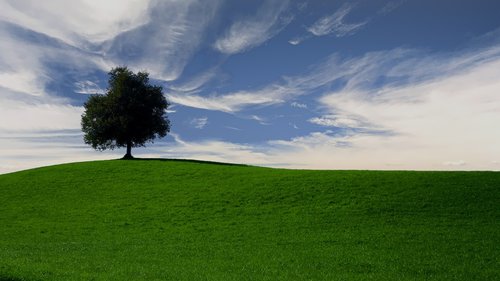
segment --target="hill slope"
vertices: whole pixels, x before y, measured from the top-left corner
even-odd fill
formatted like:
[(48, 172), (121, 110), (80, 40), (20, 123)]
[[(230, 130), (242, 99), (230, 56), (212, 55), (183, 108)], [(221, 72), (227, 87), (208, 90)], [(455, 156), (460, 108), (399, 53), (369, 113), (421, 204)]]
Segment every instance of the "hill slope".
[(484, 172), (387, 172), (365, 171), (298, 171), (183, 161), (138, 160), (134, 161), (115, 160), (61, 165), (31, 170), (0, 176), (0, 280), (417, 280), (493, 280), (500, 275), (500, 173)]

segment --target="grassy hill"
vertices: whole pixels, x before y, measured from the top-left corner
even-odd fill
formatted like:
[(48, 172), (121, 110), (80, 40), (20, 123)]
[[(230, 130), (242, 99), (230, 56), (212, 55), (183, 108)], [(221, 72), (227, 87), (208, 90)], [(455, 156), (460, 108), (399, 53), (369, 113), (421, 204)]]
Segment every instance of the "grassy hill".
[(391, 172), (369, 171), (308, 171), (275, 169), (185, 161), (140, 160), (130, 161), (115, 160), (61, 165), (30, 170), (0, 176), (0, 281), (33, 280), (494, 280), (500, 276), (500, 173), (488, 172)]

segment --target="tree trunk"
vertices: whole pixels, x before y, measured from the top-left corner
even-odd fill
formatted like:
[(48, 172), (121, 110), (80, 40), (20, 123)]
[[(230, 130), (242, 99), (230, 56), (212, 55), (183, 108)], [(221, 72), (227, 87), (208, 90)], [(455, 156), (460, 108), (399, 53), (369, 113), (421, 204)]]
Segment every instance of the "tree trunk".
[(133, 142), (129, 141), (127, 143), (127, 151), (123, 158), (124, 159), (132, 159), (133, 157), (131, 153), (132, 143)]

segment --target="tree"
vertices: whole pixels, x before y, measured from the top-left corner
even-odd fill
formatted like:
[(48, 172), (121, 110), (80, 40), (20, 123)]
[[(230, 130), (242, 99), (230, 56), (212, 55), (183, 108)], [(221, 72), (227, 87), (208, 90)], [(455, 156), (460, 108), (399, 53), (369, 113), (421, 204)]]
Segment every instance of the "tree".
[(165, 137), (170, 130), (170, 122), (166, 114), (166, 110), (169, 105), (162, 92), (162, 86), (149, 85), (149, 74), (145, 72), (134, 73), (126, 67), (116, 67), (109, 72), (108, 88), (106, 94), (102, 95), (97, 94), (91, 95), (85, 104), (81, 122), (85, 143), (100, 151), (124, 147), (128, 149), (123, 159), (132, 159), (131, 147), (145, 146), (146, 142), (152, 142), (156, 138)]

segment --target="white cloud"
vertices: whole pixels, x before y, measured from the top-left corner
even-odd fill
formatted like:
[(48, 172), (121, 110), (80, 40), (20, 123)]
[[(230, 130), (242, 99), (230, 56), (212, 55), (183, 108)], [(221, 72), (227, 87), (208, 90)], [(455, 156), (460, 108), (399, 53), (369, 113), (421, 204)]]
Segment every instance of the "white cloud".
[[(312, 68), (309, 75), (287, 78), (282, 86), (273, 85), (273, 91), (240, 92), (238, 97), (231, 103), (224, 102), (224, 96), (217, 97), (217, 106), (228, 106), (229, 111), (238, 109), (261, 97), (260, 104), (278, 103), (335, 81), (341, 78), (344, 86), (335, 91), (329, 91), (319, 99), (325, 114), (309, 121), (320, 125), (362, 130), (346, 130), (336, 133), (331, 131), (319, 132), (289, 140), (274, 140), (256, 147), (246, 146), (247, 151), (259, 152), (265, 149), (266, 155), (255, 158), (255, 153), (248, 157), (265, 165), (278, 166), (282, 163), (288, 163), (295, 168), (340, 169), (370, 169), (457, 170), (466, 168), (470, 170), (498, 170), (498, 165), (490, 160), (500, 158), (500, 134), (496, 128), (500, 121), (500, 101), (497, 94), (500, 90), (499, 74), (500, 64), (500, 47), (493, 46), (488, 48), (469, 50), (451, 54), (426, 54), (420, 51), (397, 49), (389, 51), (368, 53), (361, 57), (341, 60), (335, 54), (323, 63)], [(376, 86), (372, 81), (378, 81), (382, 77), (389, 82)], [(219, 155), (218, 160), (225, 159)]]
[(336, 115), (325, 115), (327, 116), (315, 117), (308, 120), (311, 123), (319, 125), (328, 127), (351, 128), (371, 128), (371, 126), (362, 121), (358, 118), (354, 118), (350, 116)]
[(290, 105), (290, 106), (295, 108), (306, 109), (308, 108), (306, 104), (297, 102), (292, 102)]
[(292, 89), (275, 84), (264, 87), (263, 89), (255, 91), (256, 92), (243, 91), (222, 95), (212, 95), (205, 97), (199, 95), (191, 94), (168, 93), (167, 98), (174, 103), (182, 104), (183, 105), (197, 108), (227, 112), (236, 112), (246, 107), (254, 105), (267, 105), (281, 103), (284, 101), (288, 94), (293, 94)]
[[(353, 23), (346, 23), (346, 18), (351, 12), (355, 5), (350, 3), (345, 3), (334, 13), (330, 15), (322, 17), (315, 21), (311, 26), (307, 27), (307, 34), (298, 35), (289, 40), (288, 43), (292, 45), (298, 45), (314, 36), (320, 37), (332, 34), (338, 37), (342, 37), (354, 34), (369, 23), (374, 18), (369, 18), (361, 22)], [(377, 13), (380, 16), (385, 15), (396, 9), (407, 0), (402, 0), (398, 2), (390, 2), (384, 5)]]
[(288, 0), (266, 0), (260, 9), (257, 11), (255, 16), (237, 21), (230, 26), (223, 36), (217, 39), (213, 46), (217, 50), (222, 53), (229, 54), (233, 54), (242, 52), (260, 45), (276, 35), (286, 26), (291, 22), (292, 17), (288, 15), (284, 15), (284, 13), (288, 7)]
[[(331, 131), (317, 132), (289, 140), (277, 140), (254, 145), (215, 141), (186, 142), (181, 140), (169, 151), (157, 152), (153, 149), (151, 155), (186, 157), (209, 160), (277, 166), (286, 163), (295, 168), (394, 169), (461, 169), (498, 169), (498, 163), (490, 159), (500, 159), (498, 126), (500, 119), (499, 91), (500, 47), (494, 46), (487, 49), (479, 49), (449, 54), (428, 54), (421, 51), (400, 49), (368, 53), (359, 57), (343, 59), (334, 54), (300, 76), (288, 77), (252, 91), (241, 91), (203, 96), (192, 94), (213, 77), (209, 71), (178, 87), (178, 91), (169, 95), (170, 100), (184, 105), (227, 112), (235, 112), (252, 106), (278, 104), (297, 100), (297, 96), (322, 94), (319, 117), (309, 119), (315, 124), (345, 128), (379, 128), (390, 134), (351, 130), (343, 134), (336, 134)], [(84, 18), (75, 17), (75, 24), (63, 14), (57, 26), (51, 23), (50, 9), (44, 10), (38, 2), (4, 1), (0, 3), (1, 19), (32, 29), (78, 46), (74, 49), (60, 42), (31, 42), (12, 33), (5, 23), (0, 23), (0, 140), (1, 172), (53, 163), (119, 156), (123, 153), (98, 154), (82, 144), (81, 135), (76, 135), (70, 140), (66, 140), (63, 132), (67, 130), (79, 131), (82, 107), (68, 105), (68, 101), (50, 95), (46, 86), (55, 79), (46, 64), (46, 61), (59, 62), (77, 72), (81, 69), (95, 69), (108, 70), (113, 64), (100, 53), (81, 51), (87, 47), (81, 40), (97, 41), (108, 38), (107, 52), (121, 63), (120, 52), (130, 55), (135, 68), (152, 70), (153, 75), (165, 80), (176, 79), (200, 43), (200, 37), (217, 10), (217, 2), (210, 2), (204, 6), (193, 0), (149, 3), (147, 16), (139, 12), (137, 21), (114, 28), (90, 24), (88, 33), (73, 32), (77, 25), (83, 27)], [(275, 2), (276, 7), (264, 15), (281, 24), (264, 26), (264, 42), (277, 33), (290, 19), (280, 20), (281, 3)], [(340, 20), (325, 21), (319, 32), (356, 32), (345, 27), (336, 31), (332, 23), (339, 22), (345, 26), (344, 19), (349, 12), (339, 12)], [(79, 92), (88, 92), (95, 86), (83, 77), (75, 86)], [(153, 32), (141, 34), (140, 23), (159, 20), (161, 24), (148, 26)], [(41, 144), (37, 142), (51, 131), (57, 131), (53, 138)], [(234, 50), (247, 50), (255, 45), (236, 44)], [(304, 104), (296, 101), (289, 104), (300, 109)], [(112, 16), (108, 22), (119, 23), (119, 16)], [(29, 18), (33, 11), (40, 14), (40, 18)], [(68, 11), (68, 17), (75, 13), (80, 4), (75, 4), (75, 11)], [(197, 124), (202, 127), (208, 124), (201, 118)], [(160, 16), (164, 10), (170, 12), (164, 17)], [(159, 8), (155, 18), (153, 6)], [(381, 86), (373, 81), (385, 81)], [(200, 20), (192, 22), (198, 15)]]
[[(19, 133), (31, 134), (35, 137), (41, 133), (48, 131), (75, 129), (80, 129), (80, 118), (83, 111), (82, 107), (69, 105), (69, 98), (62, 98), (49, 92), (46, 87), (58, 77), (44, 64), (48, 61), (57, 61), (63, 66), (69, 65), (71, 69), (84, 72), (90, 69), (99, 69), (101, 62), (97, 56), (84, 53), (75, 48), (70, 48), (61, 42), (53, 43), (26, 41), (21, 35), (10, 32), (9, 26), (0, 23), (0, 36), (3, 40), (0, 44), (0, 133), (5, 139)], [(4, 144), (0, 150), (0, 154), (6, 154), (6, 150), (11, 150), (13, 146)]]
[(319, 19), (313, 25), (308, 28), (308, 31), (312, 34), (316, 36), (324, 36), (329, 34), (333, 34), (338, 37), (342, 37), (347, 35), (351, 35), (362, 27), (367, 24), (367, 21), (356, 23), (345, 23), (344, 21), (345, 17), (349, 14), (353, 6), (347, 3), (346, 3), (333, 14)]
[(220, 1), (185, 0), (181, 1), (153, 1), (149, 8), (149, 23), (115, 37), (104, 44), (103, 53), (116, 64), (127, 64), (135, 71), (146, 69), (155, 78), (167, 81), (173, 81), (180, 77), (187, 63), (198, 49), (204, 38), (206, 29), (214, 18), (217, 13)]
[(218, 72), (217, 67), (214, 67), (195, 76), (190, 78), (188, 81), (168, 86), (169, 89), (177, 93), (194, 93), (199, 92), (202, 87), (211, 80), (215, 78)]
[[(47, 66), (46, 62), (57, 62), (59, 66), (68, 67), (78, 73), (101, 68), (103, 62), (97, 55), (83, 52), (76, 48), (72, 48), (59, 41), (55, 42), (39, 36), (39, 41), (31, 41), (12, 30), (10, 26), (4, 23), (0, 23), (0, 36), (3, 40), (0, 44), (0, 173), (56, 163), (77, 161), (83, 159), (73, 143), (66, 143), (64, 133), (57, 133), (55, 138), (47, 140), (47, 134), (72, 130), (80, 131), (80, 121), (83, 107), (69, 105), (69, 98), (62, 98), (50, 92), (48, 85), (58, 79), (58, 75)], [(85, 159), (95, 159), (99, 157), (88, 154)], [(84, 143), (79, 135), (79, 144)]]
[(18, 71), (0, 73), (0, 86), (15, 92), (25, 93), (30, 95), (39, 96), (43, 95), (43, 91), (39, 90), (43, 87), (43, 79), (37, 77), (35, 73), (28, 70), (24, 71), (16, 70)]
[(250, 118), (251, 119), (257, 121), (259, 124), (264, 125), (270, 125), (270, 123), (268, 123), (266, 119), (260, 116), (255, 115), (251, 115)]
[[(58, 40), (60, 45), (67, 44), (81, 51), (80, 56), (88, 59), (92, 57), (101, 70), (108, 71), (112, 66), (121, 65), (127, 65), (135, 71), (146, 70), (155, 78), (168, 81), (178, 79), (187, 63), (202, 41), (205, 29), (216, 14), (220, 1), (182, 0), (163, 1), (149, 0), (126, 0), (122, 1), (114, 0), (107, 1), (85, 0), (65, 1), (61, 0), (47, 1), (26, 0), (28, 1), (0, 1), (0, 20), (28, 30), (32, 30), (39, 33)], [(12, 34), (7, 34), (7, 39), (13, 38)]]
[[(64, 76), (55, 72), (48, 63), (56, 62), (58, 67), (66, 67), (77, 73), (77, 77), (70, 75), (63, 78), (74, 85), (73, 92), (85, 94), (100, 93), (105, 92), (93, 81), (89, 81), (85, 74), (96, 70), (107, 71), (113, 66), (122, 62), (124, 57), (113, 56), (123, 48), (127, 51), (136, 48), (143, 49), (144, 53), (136, 60), (130, 59), (133, 70), (148, 70), (154, 78), (173, 79), (177, 77), (200, 42), (203, 31), (216, 11), (219, 1), (193, 1), (161, 2), (135, 1), (133, 6), (122, 3), (111, 12), (106, 10), (112, 1), (91, 6), (97, 16), (101, 12), (109, 15), (104, 19), (93, 22), (85, 17), (79, 17), (73, 14), (91, 12), (82, 7), (83, 1), (61, 2), (57, 9), (50, 9), (56, 2), (45, 3), (34, 1), (22, 2), (18, 1), (0, 2), (0, 8), (5, 7), (0, 14), (0, 20), (6, 20), (16, 25), (42, 33), (36, 36), (37, 40), (26, 39), (18, 27), (0, 22), (0, 36), (3, 40), (0, 44), (0, 134), (8, 138), (20, 132), (29, 133), (35, 138), (46, 131), (75, 129), (80, 131), (81, 107), (68, 105), (70, 98), (60, 98), (52, 95), (64, 93), (51, 93), (47, 86)], [(216, 68), (199, 79), (193, 87), (198, 87), (213, 77)], [(84, 41), (88, 40), (94, 42), (104, 39), (109, 41), (104, 44), (105, 52), (99, 52), (99, 45), (90, 45)], [(23, 156), (27, 161), (26, 166), (9, 164), (9, 170), (15, 170), (14, 166), (19, 167), (29, 167), (28, 162), (38, 161), (36, 157)], [(124, 11), (119, 11), (126, 6), (137, 10), (138, 19)], [(150, 20), (155, 20), (146, 31), (140, 30), (139, 26)], [(11, 150), (13, 146), (6, 143), (0, 153), (5, 155), (5, 150)], [(28, 154), (34, 151), (26, 142), (23, 148)], [(123, 21), (113, 15), (123, 12)], [(138, 36), (132, 28), (138, 28), (143, 35)], [(208, 121), (198, 123), (197, 127), (205, 126)], [(59, 41), (43, 36), (43, 34), (60, 39)], [(67, 159), (58, 153), (53, 153), (62, 159)], [(89, 47), (97, 52), (84, 51)], [(145, 6), (134, 7), (137, 3)], [(76, 151), (74, 159), (79, 159)], [(13, 163), (14, 159), (9, 159), (8, 163)], [(144, 12), (143, 7), (149, 9)], [(76, 82), (70, 81), (76, 78)], [(78, 77), (81, 72), (82, 78)]]
[[(10, 26), (0, 22), (0, 36), (3, 40), (0, 44), (0, 88), (3, 88), (2, 95), (10, 95), (12, 99), (19, 100), (23, 95), (44, 100), (50, 98), (46, 88), (48, 84), (58, 79), (57, 74), (49, 67), (48, 62), (54, 63), (59, 67), (67, 67), (74, 70), (75, 75), (88, 73), (89, 71), (102, 69), (109, 70), (109, 64), (98, 55), (80, 50), (67, 45), (61, 42), (54, 42), (47, 38), (42, 38), (42, 36), (36, 41), (27, 40), (24, 36), (11, 28)], [(67, 77), (64, 79), (71, 79), (75, 77)]]
[[(335, 54), (328, 57), (320, 64), (310, 67), (308, 72), (302, 76), (284, 77), (283, 81), (278, 81), (253, 91), (240, 91), (223, 94), (214, 94), (207, 96), (202, 96), (194, 94), (176, 93), (168, 93), (168, 97), (172, 102), (184, 105), (197, 108), (227, 112), (236, 112), (251, 106), (257, 106), (279, 104), (292, 100), (299, 96), (311, 94), (317, 89), (335, 81), (341, 79), (348, 80), (348, 85), (355, 85), (360, 84), (377, 74), (376, 70), (404, 57), (415, 57), (414, 51), (402, 50), (398, 49), (390, 52), (380, 52), (368, 53), (361, 57), (344, 60), (342, 60)], [(412, 70), (404, 69), (401, 73), (406, 74)]]
[(0, 132), (5, 131), (35, 131), (52, 130), (75, 129), (80, 129), (80, 118), (84, 108), (64, 104), (30, 103), (1, 100), (0, 111)]
[(44, 1), (30, 0), (20, 1), (8, 0), (0, 2), (0, 20), (13, 23), (38, 32), (60, 39), (69, 44), (76, 45), (81, 43), (86, 40), (93, 42), (101, 41), (112, 38), (118, 34), (143, 24), (148, 21), (148, 9), (150, 1), (146, 0), (109, 0), (105, 1), (91, 0), (76, 0), (72, 1), (58, 0)]
[(0, 44), (0, 87), (12, 92), (16, 92), (34, 96), (40, 96), (44, 95), (44, 87), (49, 78), (46, 74), (42, 62), (43, 54), (48, 47), (43, 46), (37, 47), (31, 44), (27, 44), (20, 39), (10, 34), (5, 25), (0, 23), (0, 36), (3, 40)]
[[(453, 56), (440, 54), (430, 55), (417, 50), (401, 49), (396, 49), (388, 51), (370, 52), (358, 57), (342, 59), (335, 53), (324, 59), (322, 63), (311, 66), (304, 75), (285, 77), (281, 80), (252, 91), (240, 91), (223, 94), (213, 94), (205, 96), (181, 93), (169, 93), (168, 97), (172, 102), (192, 107), (227, 112), (236, 112), (251, 106), (260, 106), (278, 104), (293, 100), (302, 95), (310, 95), (321, 89), (335, 82), (343, 82), (343, 90), (355, 92), (359, 89), (370, 89), (373, 97), (377, 97), (376, 81), (383, 79), (389, 81), (384, 84), (386, 87), (420, 82), (444, 75), (454, 73), (461, 69), (474, 65), (478, 65), (500, 54), (500, 48), (494, 47), (489, 49), (475, 50), (454, 54)], [(413, 98), (408, 96), (400, 98)]]
[(76, 90), (75, 91), (76, 93), (85, 94), (104, 94), (106, 91), (99, 86), (95, 83), (91, 81), (87, 80), (85, 81), (80, 81), (75, 83)]
[[(302, 95), (310, 94), (316, 89), (326, 85), (338, 79), (355, 75), (372, 66), (368, 65), (372, 62), (371, 53), (369, 59), (363, 57), (345, 61), (341, 61), (338, 56), (334, 54), (325, 59), (323, 62), (310, 68), (308, 72), (302, 76), (288, 77), (284, 77), (283, 81), (278, 81), (252, 91), (239, 91), (223, 94), (212, 94), (208, 96), (203, 96), (194, 94), (176, 93), (168, 93), (168, 97), (172, 102), (188, 106), (197, 108), (227, 112), (237, 112), (248, 107), (278, 104), (286, 102)], [(381, 53), (376, 56), (382, 57), (386, 55)]]
[(10, 133), (6, 136), (5, 132), (0, 134), (0, 174), (32, 168), (64, 163), (83, 161), (111, 159), (119, 158), (125, 153), (119, 150), (100, 153), (83, 144), (83, 138), (82, 133), (78, 130), (64, 130), (60, 131), (34, 132), (20, 132)]
[[(360, 117), (392, 134), (386, 135), (368, 134), (353, 137), (349, 142), (355, 149), (350, 151), (352, 157), (359, 153), (364, 153), (367, 159), (377, 158), (405, 165), (404, 167), (414, 169), (439, 169), (436, 163), (452, 162), (446, 159), (463, 159), (471, 169), (489, 169), (488, 163), (491, 156), (500, 155), (500, 149), (497, 144), (500, 139), (500, 133), (495, 129), (500, 120), (500, 101), (496, 95), (500, 90), (500, 83), (497, 79), (500, 67), (500, 58), (496, 59), (433, 79), (397, 87), (389, 87), (376, 91), (360, 88), (348, 88), (342, 91), (325, 95), (320, 101), (332, 112)], [(464, 57), (459, 57), (448, 63), (452, 65), (462, 65), (455, 60), (468, 59)], [(428, 70), (433, 73), (436, 69), (429, 69), (434, 65), (428, 65)]]
[(231, 104), (223, 104), (219, 102), (217, 97), (204, 97), (197, 95), (192, 95), (172, 93), (168, 93), (167, 98), (170, 102), (196, 108), (204, 109), (221, 111), (226, 112), (232, 112)]
[(310, 34), (307, 34), (303, 35), (294, 37), (288, 41), (288, 43), (295, 46), (298, 45), (304, 41), (310, 38), (311, 36)]
[(208, 118), (206, 117), (202, 117), (200, 118), (194, 118), (190, 121), (190, 125), (197, 129), (203, 129), (208, 123)]
[(256, 115), (253, 115), (249, 117), (253, 120), (255, 120), (261, 122), (265, 121), (264, 120), (264, 119)]
[(160, 157), (173, 158), (192, 159), (213, 161), (231, 163), (261, 165), (268, 166), (272, 164), (265, 152), (261, 151), (252, 145), (240, 144), (214, 140), (207, 140), (191, 142), (183, 140), (181, 137), (174, 133), (170, 135), (174, 138), (176, 143), (169, 145), (167, 149), (159, 148), (157, 149), (157, 153)]

